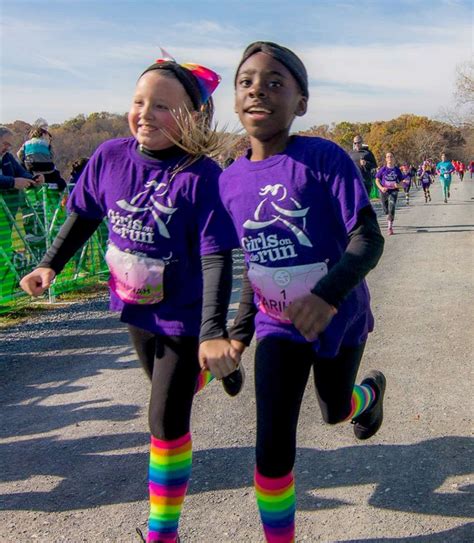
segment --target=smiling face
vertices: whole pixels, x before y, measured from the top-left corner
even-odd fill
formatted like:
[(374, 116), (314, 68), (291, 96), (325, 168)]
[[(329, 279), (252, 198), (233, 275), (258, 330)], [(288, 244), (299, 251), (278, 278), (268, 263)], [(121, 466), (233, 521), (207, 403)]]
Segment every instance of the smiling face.
[(174, 144), (163, 134), (164, 130), (179, 139), (179, 131), (176, 121), (171, 112), (176, 112), (185, 105), (191, 112), (192, 104), (190, 99), (180, 82), (173, 76), (166, 74), (159, 70), (153, 70), (144, 74), (137, 83), (132, 103), (128, 116), (130, 131), (140, 144), (150, 150), (163, 150)]
[(251, 142), (263, 144), (274, 152), (279, 152), (285, 148), (288, 138), (291, 125), (295, 117), (305, 114), (307, 106), (307, 98), (303, 96), (300, 88), (290, 71), (282, 64), (269, 55), (259, 52), (246, 60), (240, 68), (236, 78), (235, 109), (243, 126), (249, 135)]

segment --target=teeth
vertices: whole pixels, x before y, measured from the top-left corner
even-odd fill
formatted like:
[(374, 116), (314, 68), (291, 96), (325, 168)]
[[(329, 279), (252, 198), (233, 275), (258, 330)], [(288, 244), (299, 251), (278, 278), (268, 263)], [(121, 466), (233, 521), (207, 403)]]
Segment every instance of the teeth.
[(269, 110), (261, 108), (252, 108), (248, 110), (250, 114), (251, 113), (265, 113), (270, 114), (271, 112)]

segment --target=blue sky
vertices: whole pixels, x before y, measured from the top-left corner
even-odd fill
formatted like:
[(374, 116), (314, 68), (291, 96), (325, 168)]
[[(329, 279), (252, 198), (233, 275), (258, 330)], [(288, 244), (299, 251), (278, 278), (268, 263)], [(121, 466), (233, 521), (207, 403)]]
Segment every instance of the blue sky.
[(159, 55), (159, 46), (163, 47), (179, 61), (192, 61), (208, 65), (222, 75), (223, 81), (215, 93), (217, 119), (221, 125), (237, 126), (233, 105), (233, 74), (245, 45), (256, 40), (276, 41), (293, 49), (305, 61), (310, 77), (310, 101), (308, 113), (293, 126), (298, 129), (329, 122), (386, 120), (408, 112), (437, 118), (442, 108), (452, 105), (456, 64), (472, 58), (472, 2), (467, 0), (402, 0), (398, 1), (338, 0), (214, 0), (153, 0), (0, 0), (1, 59), (0, 123), (20, 119), (30, 122), (42, 116), (51, 123), (61, 122), (78, 114), (105, 111), (121, 113), (127, 111), (138, 74)]

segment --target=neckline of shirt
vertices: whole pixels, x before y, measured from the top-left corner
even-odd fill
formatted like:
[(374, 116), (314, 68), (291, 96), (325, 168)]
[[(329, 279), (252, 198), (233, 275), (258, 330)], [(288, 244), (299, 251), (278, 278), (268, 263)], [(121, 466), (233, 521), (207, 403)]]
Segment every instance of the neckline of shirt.
[(285, 149), (281, 152), (259, 161), (252, 161), (249, 159), (250, 151), (249, 149), (246, 154), (243, 158), (245, 165), (248, 170), (262, 170), (270, 168), (276, 165), (286, 158), (287, 158), (289, 152), (296, 144), (298, 136), (291, 136)]

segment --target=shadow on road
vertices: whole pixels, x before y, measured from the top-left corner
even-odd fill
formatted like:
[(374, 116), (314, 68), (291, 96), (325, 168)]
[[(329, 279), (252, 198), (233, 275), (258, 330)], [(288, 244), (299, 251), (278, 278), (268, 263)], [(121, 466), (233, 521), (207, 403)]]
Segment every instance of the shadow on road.
[[(473, 472), (472, 439), (466, 437), (448, 436), (409, 445), (358, 445), (327, 451), (299, 447), (297, 453), (297, 488), (299, 509), (308, 511), (338, 508), (351, 505), (352, 501), (319, 497), (318, 491), (363, 485), (375, 485), (368, 503), (377, 508), (423, 514), (457, 517), (469, 517), (473, 514), (472, 485), (454, 486), (446, 479), (451, 477), (466, 476)], [(149, 437), (147, 433), (128, 433), (66, 440), (47, 437), (0, 445), (0, 453), (4, 468), (0, 474), (0, 482), (17, 482), (18, 491), (0, 496), (0, 510), (15, 510), (64, 511), (146, 499), (146, 478)], [(251, 446), (195, 451), (189, 494), (252, 487), (254, 450)], [(145, 452), (129, 452), (139, 448), (146, 448)], [(47, 490), (40, 488), (45, 484), (54, 487)], [(15, 461), (21, 456), (22, 463)]]
[[(132, 352), (126, 331), (122, 324), (110, 318), (97, 325), (96, 319), (91, 330), (91, 321), (84, 320), (90, 333), (83, 333), (79, 330), (66, 330), (61, 322), (61, 330), (47, 335), (40, 337), (36, 337), (34, 324), (24, 324), (24, 331), (28, 339), (10, 339), (8, 350), (1, 354), (0, 375), (1, 401), (0, 438), (19, 437), (49, 432), (86, 421), (98, 420), (125, 421), (138, 417), (139, 406), (135, 405), (121, 405), (111, 404), (107, 396), (92, 400), (67, 402), (67, 395), (85, 390), (87, 386), (81, 383), (87, 378), (99, 375), (107, 370), (120, 371), (139, 364), (134, 361), (120, 361), (120, 355), (128, 355)], [(62, 396), (59, 401), (47, 402), (53, 396)]]
[(471, 543), (474, 539), (474, 523), (468, 523), (461, 526), (448, 530), (442, 532), (419, 536), (396, 538), (359, 539), (344, 540), (340, 540), (334, 543), (444, 543), (448, 542), (463, 543)]

